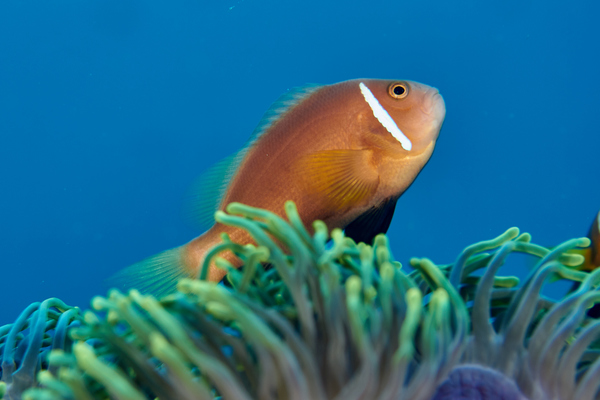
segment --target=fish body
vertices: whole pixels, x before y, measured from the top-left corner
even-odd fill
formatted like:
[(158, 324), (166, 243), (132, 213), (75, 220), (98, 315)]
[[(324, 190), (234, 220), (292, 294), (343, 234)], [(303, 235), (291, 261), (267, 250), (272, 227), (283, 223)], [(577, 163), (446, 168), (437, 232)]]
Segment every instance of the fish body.
[(599, 267), (600, 267), (600, 212), (599, 212), (591, 225), (587, 237), (590, 239), (591, 243), (589, 247), (579, 251), (584, 257), (584, 261), (582, 265), (577, 268), (585, 271), (592, 271)]
[[(576, 267), (576, 269), (583, 271), (591, 272), (600, 267), (600, 210), (591, 224), (587, 237), (590, 239), (590, 244), (587, 248), (570, 250), (570, 253), (582, 255), (584, 260), (582, 264)], [(586, 313), (590, 318), (600, 319), (600, 303), (597, 303), (589, 308)], [(580, 287), (581, 283), (579, 282), (575, 282), (570, 289), (569, 294), (575, 291)]]
[[(398, 197), (409, 187), (431, 156), (445, 116), (445, 104), (437, 89), (416, 82), (369, 79), (357, 79), (330, 85), (306, 87), (286, 94), (267, 112), (246, 146), (223, 169), (227, 171), (215, 208), (222, 210), (231, 202), (238, 202), (283, 215), (284, 204), (288, 199), (295, 202), (302, 220), (308, 223), (318, 219), (324, 221), (329, 229), (345, 228), (348, 235), (359, 241), (370, 241), (376, 234), (387, 232)], [(248, 233), (240, 229), (216, 223), (206, 232), (183, 246), (166, 251), (132, 266), (124, 271), (129, 277), (139, 281), (135, 286), (143, 289), (145, 281), (159, 282), (147, 287), (154, 293), (171, 290), (178, 279), (185, 276), (196, 276), (208, 250), (221, 241), (220, 234), (227, 233), (235, 243), (254, 243)], [(218, 282), (226, 272), (211, 265), (207, 278)], [(239, 266), (239, 260), (232, 254), (222, 253), (234, 265)]]

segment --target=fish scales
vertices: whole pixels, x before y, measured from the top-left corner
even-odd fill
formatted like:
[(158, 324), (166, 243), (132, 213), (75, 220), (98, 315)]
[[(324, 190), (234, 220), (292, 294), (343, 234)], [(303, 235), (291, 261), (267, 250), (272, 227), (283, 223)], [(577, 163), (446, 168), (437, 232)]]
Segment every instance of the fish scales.
[[(399, 196), (409, 187), (431, 156), (445, 116), (445, 104), (437, 89), (413, 81), (369, 79), (357, 79), (330, 85), (308, 87), (289, 93), (266, 113), (247, 146), (239, 152), (234, 169), (218, 203), (218, 209), (222, 210), (233, 201), (269, 210), (283, 217), (285, 201), (294, 200), (303, 221), (308, 224), (317, 219), (325, 222), (329, 229), (345, 228), (348, 235), (358, 240), (370, 241), (376, 234), (387, 232)], [(128, 284), (157, 295), (172, 291), (178, 279), (189, 276), (197, 276), (207, 251), (219, 242), (221, 233), (227, 233), (233, 241), (244, 244), (254, 243), (248, 232), (217, 223), (203, 234), (184, 245), (161, 253), (125, 269), (121, 275)], [(207, 279), (219, 281), (226, 273), (211, 264)], [(225, 252), (221, 255), (234, 265), (239, 267), (240, 261), (233, 254)]]

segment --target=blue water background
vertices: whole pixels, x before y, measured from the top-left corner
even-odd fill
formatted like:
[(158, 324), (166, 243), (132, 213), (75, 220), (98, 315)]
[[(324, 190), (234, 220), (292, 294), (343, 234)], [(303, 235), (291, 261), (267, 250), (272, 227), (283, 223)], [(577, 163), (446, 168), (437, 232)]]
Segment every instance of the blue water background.
[[(5, 1), (0, 2), (0, 325), (13, 320), (26, 305), (55, 295), (69, 304), (86, 307), (93, 296), (107, 292), (102, 281), (121, 268), (160, 251), (184, 243), (201, 233), (183, 219), (182, 206), (187, 187), (207, 168), (243, 145), (270, 103), (287, 89), (306, 83), (329, 83), (360, 77), (413, 79), (438, 87), (446, 100), (447, 116), (434, 155), (411, 189), (400, 199), (389, 234), (395, 256), (405, 264), (411, 256), (427, 256), (440, 263), (451, 262), (466, 244), (496, 236), (512, 225), (532, 233), (536, 242), (550, 246), (571, 237), (584, 235), (600, 206), (599, 166), (600, 130), (598, 123), (600, 100), (598, 1), (552, 1), (333, 1), (236, 0), (163, 2), (134, 0), (54, 1)], [(504, 272), (524, 274), (522, 267)]]

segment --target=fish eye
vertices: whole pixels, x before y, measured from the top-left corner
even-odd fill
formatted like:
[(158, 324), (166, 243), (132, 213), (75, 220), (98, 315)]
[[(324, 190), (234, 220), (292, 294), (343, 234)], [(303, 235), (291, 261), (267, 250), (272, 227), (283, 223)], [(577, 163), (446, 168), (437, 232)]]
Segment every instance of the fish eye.
[(388, 88), (388, 92), (390, 96), (396, 99), (400, 99), (404, 98), (408, 95), (409, 89), (408, 84), (403, 82), (396, 82), (391, 84)]

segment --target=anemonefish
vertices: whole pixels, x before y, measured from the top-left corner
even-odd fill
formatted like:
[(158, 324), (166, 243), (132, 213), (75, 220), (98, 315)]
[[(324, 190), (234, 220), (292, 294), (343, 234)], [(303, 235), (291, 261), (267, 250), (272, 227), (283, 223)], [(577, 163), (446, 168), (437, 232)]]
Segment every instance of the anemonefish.
[[(410, 186), (431, 156), (445, 116), (445, 103), (437, 89), (417, 82), (401, 80), (357, 79), (330, 85), (313, 85), (293, 90), (282, 96), (266, 113), (244, 148), (213, 171), (213, 176), (222, 181), (215, 209), (223, 210), (229, 202), (237, 202), (269, 210), (283, 216), (285, 201), (294, 200), (303, 221), (308, 224), (317, 219), (325, 222), (329, 229), (340, 228), (357, 241), (370, 242), (376, 234), (387, 232), (399, 196)], [(168, 250), (131, 266), (123, 271), (131, 286), (157, 294), (170, 292), (181, 277), (197, 277), (207, 251), (222, 241), (220, 235), (225, 231), (234, 242), (243, 244), (254, 243), (247, 231), (217, 223), (202, 235), (179, 247)], [(226, 272), (211, 264), (208, 280), (220, 281)], [(235, 266), (241, 263), (232, 253), (220, 254)]]
[[(571, 250), (568, 252), (582, 255), (584, 259), (583, 263), (576, 267), (574, 267), (578, 270), (591, 272), (600, 267), (600, 211), (599, 211), (590, 228), (587, 236), (590, 240), (590, 245), (588, 248)], [(596, 319), (600, 318), (600, 303), (596, 303), (587, 310), (587, 315), (592, 318)], [(576, 282), (572, 286), (570, 293), (576, 290), (580, 287), (580, 283)]]
[(588, 271), (592, 271), (600, 267), (600, 211), (592, 223), (587, 236), (591, 242), (590, 246), (584, 249), (576, 250), (576, 252), (584, 256), (584, 261), (581, 265), (576, 268), (579, 270)]

